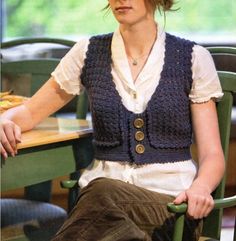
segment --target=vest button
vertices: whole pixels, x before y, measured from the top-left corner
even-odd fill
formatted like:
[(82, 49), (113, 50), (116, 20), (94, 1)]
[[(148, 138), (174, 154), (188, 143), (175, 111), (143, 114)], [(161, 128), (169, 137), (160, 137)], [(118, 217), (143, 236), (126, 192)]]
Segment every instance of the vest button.
[(137, 128), (142, 128), (144, 124), (144, 123), (143, 119), (139, 118), (136, 118), (134, 121), (134, 126)]
[(144, 138), (144, 133), (141, 131), (137, 131), (135, 134), (135, 139), (138, 141), (142, 141)]
[(138, 154), (140, 154), (144, 153), (145, 149), (145, 147), (141, 144), (137, 144), (135, 149)]

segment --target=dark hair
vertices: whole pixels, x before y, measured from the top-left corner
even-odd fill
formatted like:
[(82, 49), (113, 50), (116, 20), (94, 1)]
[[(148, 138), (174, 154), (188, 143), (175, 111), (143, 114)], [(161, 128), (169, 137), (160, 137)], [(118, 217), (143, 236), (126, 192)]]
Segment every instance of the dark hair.
[(171, 10), (171, 9), (174, 4), (174, 0), (145, 0), (147, 4), (151, 7), (152, 10), (154, 10), (154, 12), (158, 9), (160, 11), (165, 11), (163, 12), (167, 11)]

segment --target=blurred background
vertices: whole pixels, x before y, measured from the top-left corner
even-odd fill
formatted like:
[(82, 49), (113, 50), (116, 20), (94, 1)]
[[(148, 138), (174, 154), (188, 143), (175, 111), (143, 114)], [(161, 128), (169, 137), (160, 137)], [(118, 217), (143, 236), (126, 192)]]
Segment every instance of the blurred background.
[[(108, 2), (104, 0), (49, 0), (2, 0), (2, 23), (1, 30), (2, 40), (7, 40), (22, 37), (40, 37), (45, 36), (50, 37), (62, 37), (77, 40), (80, 36), (111, 32), (118, 26), (117, 25), (111, 13), (102, 10)], [(236, 44), (236, 16), (235, 12), (236, 6), (236, 1), (232, 0), (227, 1), (223, 0), (208, 1), (204, 0), (178, 0), (172, 9), (176, 11), (169, 12), (164, 16), (157, 12), (156, 18), (168, 32), (177, 33), (198, 42), (203, 43), (207, 42), (208, 44), (219, 43)]]

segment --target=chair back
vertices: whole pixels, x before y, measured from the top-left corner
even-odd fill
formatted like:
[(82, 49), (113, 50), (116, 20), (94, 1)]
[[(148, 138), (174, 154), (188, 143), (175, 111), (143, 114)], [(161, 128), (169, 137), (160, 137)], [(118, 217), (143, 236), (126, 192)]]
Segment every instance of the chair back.
[(207, 47), (208, 51), (210, 52), (212, 56), (217, 70), (221, 71), (225, 71), (236, 72), (236, 47), (222, 46), (215, 46), (213, 47)]
[[(219, 125), (221, 141), (222, 146), (226, 163), (227, 167), (228, 151), (230, 138), (231, 116), (232, 109), (233, 103), (233, 93), (236, 93), (236, 73), (223, 71), (218, 71), (218, 73), (224, 94), (222, 99), (217, 105), (217, 110)], [(221, 224), (223, 209), (213, 210), (209, 216), (205, 219), (204, 223), (203, 232), (203, 236), (219, 239), (221, 230)], [(221, 182), (216, 189), (213, 194), (213, 199), (219, 199), (224, 197), (225, 184), (226, 176), (226, 172)]]
[(59, 62), (59, 60), (57, 59), (33, 59), (27, 60), (29, 59), (25, 60), (20, 60), (8, 62), (2, 62), (2, 74), (6, 76), (13, 75), (30, 75), (31, 84), (30, 85), (30, 97), (50, 78), (50, 73), (55, 69)]
[[(11, 61), (4, 61), (4, 55), (1, 62), (2, 66), (2, 77), (4, 76), (10, 79), (15, 76), (24, 75), (25, 77), (30, 79), (30, 86), (29, 95), (32, 96), (50, 77), (50, 75), (59, 63), (62, 56), (52, 57), (32, 57), (25, 59), (19, 59)], [(76, 43), (73, 41), (64, 39), (48, 38), (24, 38), (2, 43), (1, 46), (3, 50), (8, 48), (17, 47), (24, 45), (28, 48), (30, 48), (32, 44), (56, 44), (67, 48), (71, 48)], [(84, 92), (69, 104), (71, 109), (76, 112), (76, 117), (81, 119), (85, 119), (88, 109), (88, 100), (86, 92)]]

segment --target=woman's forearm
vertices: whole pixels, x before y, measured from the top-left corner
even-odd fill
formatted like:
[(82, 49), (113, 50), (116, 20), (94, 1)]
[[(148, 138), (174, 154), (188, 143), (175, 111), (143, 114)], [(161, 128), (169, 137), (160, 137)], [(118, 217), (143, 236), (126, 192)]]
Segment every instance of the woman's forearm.
[(218, 123), (215, 101), (211, 100), (204, 103), (191, 105), (193, 126), (195, 137), (198, 158), (199, 168), (197, 176), (193, 183), (194, 186), (199, 185), (206, 187), (210, 193), (214, 190), (219, 183), (222, 178), (224, 172), (225, 166), (224, 156), (221, 145)]
[(197, 176), (192, 185), (196, 185), (204, 187), (208, 189), (210, 194), (211, 193), (213, 192), (220, 182), (224, 174), (225, 168), (225, 164), (224, 157), (222, 152), (218, 152), (220, 153), (209, 155), (200, 161), (199, 159), (199, 168)]
[(21, 105), (14, 108), (8, 110), (1, 115), (1, 119), (3, 120), (5, 119), (13, 121), (16, 124), (20, 127), (22, 132), (27, 131), (31, 129), (35, 126), (36, 123), (33, 122), (33, 119), (30, 112), (26, 106), (25, 105)]
[(70, 101), (73, 97), (73, 95), (67, 93), (63, 90), (60, 87), (52, 77), (37, 91), (37, 93), (33, 96), (26, 102), (22, 105), (7, 111), (2, 115), (2, 118), (6, 118), (12, 121), (20, 127), (22, 131), (26, 131), (31, 129), (40, 122), (47, 117), (56, 111)]

